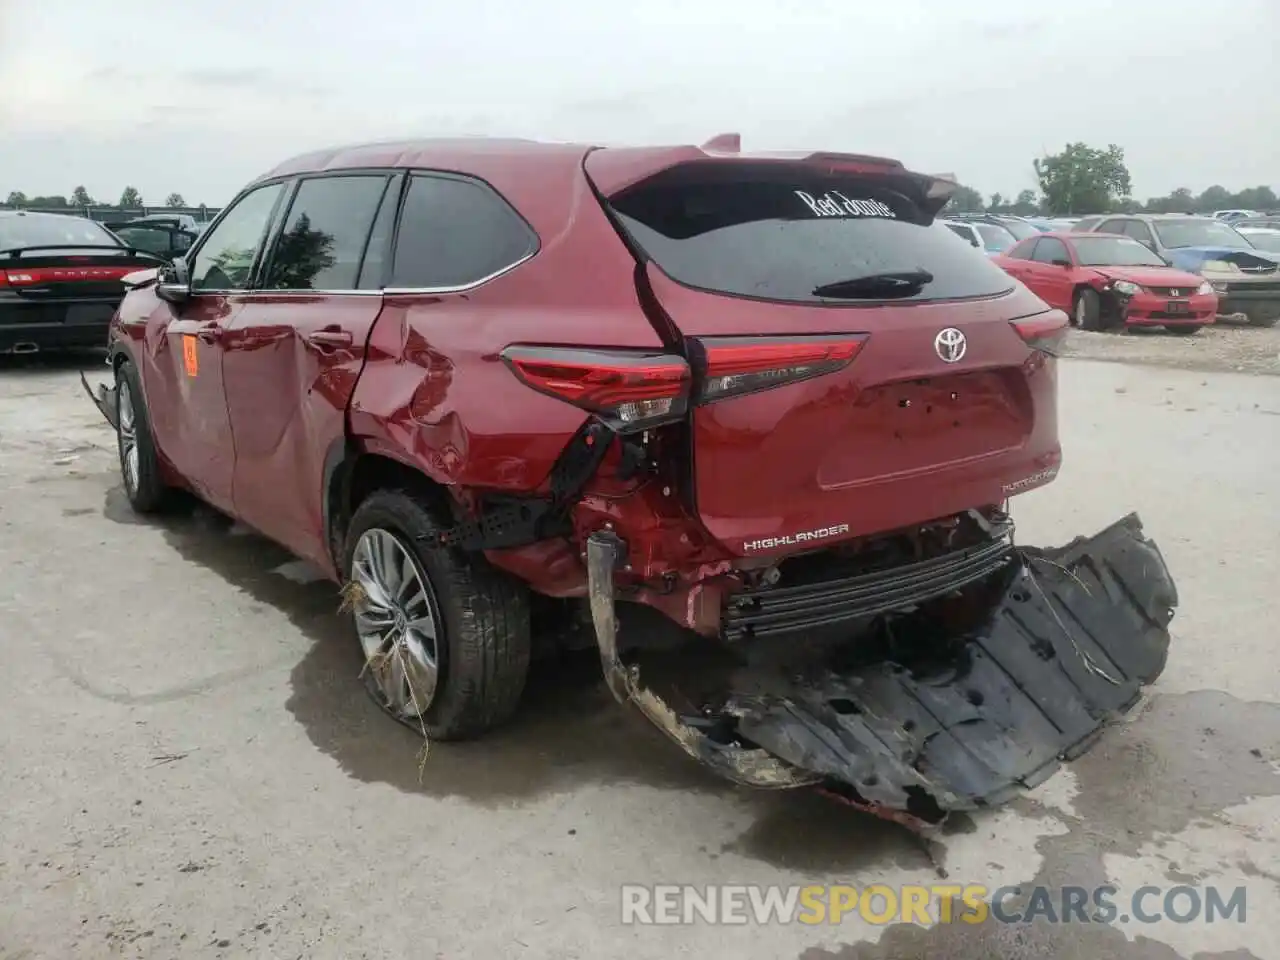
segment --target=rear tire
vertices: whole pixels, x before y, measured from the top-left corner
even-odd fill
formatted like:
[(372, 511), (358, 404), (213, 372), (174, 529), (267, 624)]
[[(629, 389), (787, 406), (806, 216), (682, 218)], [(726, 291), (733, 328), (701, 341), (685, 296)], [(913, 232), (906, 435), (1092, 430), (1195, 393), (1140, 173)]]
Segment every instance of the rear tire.
[(172, 491), (163, 481), (138, 370), (130, 359), (124, 359), (116, 370), (116, 396), (117, 447), (124, 490), (133, 510), (142, 515), (158, 513), (168, 504)]
[(1073, 316), (1075, 323), (1081, 330), (1097, 332), (1103, 330), (1101, 300), (1097, 292), (1087, 287), (1077, 291), (1073, 306)]
[[(368, 692), (386, 713), (431, 739), (456, 740), (479, 736), (510, 718), (518, 706), (528, 674), (531, 646), (529, 597), (524, 585), (490, 566), (481, 554), (432, 546), (444, 527), (421, 501), (400, 490), (378, 490), (362, 502), (353, 515), (345, 537), (342, 572), (366, 663), (362, 673)], [(397, 558), (404, 583), (417, 576), (427, 602), (413, 606), (417, 587), (409, 585), (401, 602), (394, 583), (386, 584), (383, 604), (377, 598), (380, 549)]]
[(1166, 332), (1176, 335), (1183, 336), (1191, 336), (1197, 333), (1201, 330), (1203, 325), (1197, 324), (1190, 324), (1188, 325), (1175, 325), (1165, 326)]

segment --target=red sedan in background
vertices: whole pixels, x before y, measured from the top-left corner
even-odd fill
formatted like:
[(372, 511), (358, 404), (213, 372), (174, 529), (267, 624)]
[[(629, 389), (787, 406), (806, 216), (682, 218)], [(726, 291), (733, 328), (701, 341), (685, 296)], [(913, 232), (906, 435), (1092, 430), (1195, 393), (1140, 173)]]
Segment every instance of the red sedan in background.
[(1052, 306), (1069, 312), (1075, 324), (1084, 330), (1102, 330), (1124, 326), (1162, 326), (1173, 333), (1192, 334), (1215, 319), (1218, 299), (1211, 285), (1201, 277), (1174, 268), (1146, 246), (1124, 235), (1051, 232), (1023, 240), (1008, 251), (991, 259)]

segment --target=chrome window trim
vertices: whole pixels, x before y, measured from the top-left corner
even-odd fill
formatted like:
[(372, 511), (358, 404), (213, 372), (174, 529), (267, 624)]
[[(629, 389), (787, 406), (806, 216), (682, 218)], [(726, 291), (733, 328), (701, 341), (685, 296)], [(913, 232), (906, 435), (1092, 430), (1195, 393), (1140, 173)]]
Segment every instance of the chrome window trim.
[(469, 291), (479, 287), (517, 268), (535, 257), (540, 250), (538, 246), (512, 263), (486, 276), (462, 285), (426, 287), (388, 287), (379, 292), (389, 295), (424, 295), (457, 293)]

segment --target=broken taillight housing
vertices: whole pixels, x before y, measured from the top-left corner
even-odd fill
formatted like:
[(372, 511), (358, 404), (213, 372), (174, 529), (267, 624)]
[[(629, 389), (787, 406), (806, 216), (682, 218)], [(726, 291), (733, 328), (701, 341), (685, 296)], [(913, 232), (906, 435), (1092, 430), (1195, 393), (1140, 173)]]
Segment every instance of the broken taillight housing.
[(706, 403), (793, 383), (838, 371), (851, 363), (866, 341), (866, 334), (849, 334), (829, 336), (786, 337), (776, 336), (704, 338), (691, 341), (691, 358), (698, 373), (695, 403)]
[(503, 350), (501, 357), (519, 379), (532, 388), (594, 413), (622, 430), (647, 428), (682, 417), (687, 408), (690, 377), (690, 368), (682, 357), (645, 351), (610, 350), (514, 345)]
[(1054, 309), (1035, 316), (1011, 321), (1011, 324), (1026, 344), (1033, 349), (1052, 356), (1059, 355), (1061, 345), (1069, 327), (1068, 317), (1063, 311)]

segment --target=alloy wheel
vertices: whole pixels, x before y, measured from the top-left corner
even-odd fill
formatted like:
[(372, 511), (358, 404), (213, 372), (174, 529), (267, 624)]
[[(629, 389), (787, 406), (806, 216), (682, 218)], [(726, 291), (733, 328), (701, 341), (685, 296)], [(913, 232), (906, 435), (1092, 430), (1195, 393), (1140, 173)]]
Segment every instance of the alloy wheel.
[(135, 407), (128, 381), (122, 378), (117, 385), (117, 400), (118, 444), (123, 480), (130, 495), (137, 494), (140, 470)]
[(401, 719), (419, 719), (433, 701), (439, 678), (439, 645), (443, 628), (438, 605), (430, 580), (415, 556), (396, 534), (378, 527), (362, 533), (353, 552), (351, 579), (357, 587), (352, 603), (356, 629), (368, 669), (388, 710)]

